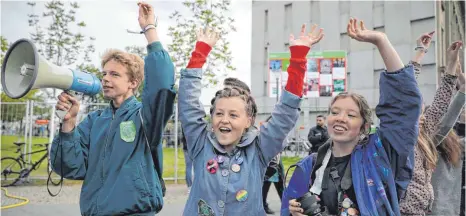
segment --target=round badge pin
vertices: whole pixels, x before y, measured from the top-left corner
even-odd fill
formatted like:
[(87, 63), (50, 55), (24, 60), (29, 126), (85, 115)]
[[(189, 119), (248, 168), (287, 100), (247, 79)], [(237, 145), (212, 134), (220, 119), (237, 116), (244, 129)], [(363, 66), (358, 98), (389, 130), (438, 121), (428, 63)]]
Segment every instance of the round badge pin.
[(242, 202), (247, 200), (248, 196), (248, 192), (245, 190), (241, 190), (237, 192), (236, 197), (237, 201), (238, 201)]
[(238, 164), (233, 164), (231, 168), (233, 172), (237, 173), (238, 172), (239, 172), (241, 168), (240, 167)]
[(218, 168), (218, 164), (216, 160), (212, 159), (208, 161), (206, 167), (209, 172), (209, 173), (214, 174), (215, 174)]
[(342, 203), (342, 207), (346, 209), (351, 207), (351, 201), (347, 198), (346, 197)]
[(349, 208), (347, 211), (348, 215), (354, 216), (357, 215), (357, 210), (353, 208)]
[(237, 160), (237, 162), (240, 166), (243, 162), (243, 157), (239, 157)]

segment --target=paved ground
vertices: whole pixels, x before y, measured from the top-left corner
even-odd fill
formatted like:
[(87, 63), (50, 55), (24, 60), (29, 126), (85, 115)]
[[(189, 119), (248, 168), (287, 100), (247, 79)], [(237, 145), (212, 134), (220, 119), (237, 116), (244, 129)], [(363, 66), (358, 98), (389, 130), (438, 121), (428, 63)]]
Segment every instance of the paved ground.
[[(80, 185), (73, 185), (71, 186), (63, 186), (62, 190), (58, 196), (52, 197), (48, 194), (46, 186), (33, 186), (11, 187), (7, 188), (9, 194), (28, 198), (31, 201), (25, 205), (13, 208), (1, 210), (1, 216), (21, 216), (25, 215), (38, 216), (80, 216), (79, 201)], [(186, 189), (185, 185), (167, 185), (167, 194), (165, 198), (165, 204), (162, 211), (159, 215), (177, 216), (182, 214), (185, 203), (187, 199)], [(269, 193), (269, 203), (272, 210), (276, 211), (275, 215), (279, 215), (280, 201), (276, 193), (274, 186), (272, 186)], [(20, 202), (20, 200), (15, 200), (4, 196), (3, 190), (1, 195), (2, 207), (8, 205)], [(56, 189), (51, 192), (56, 193)]]

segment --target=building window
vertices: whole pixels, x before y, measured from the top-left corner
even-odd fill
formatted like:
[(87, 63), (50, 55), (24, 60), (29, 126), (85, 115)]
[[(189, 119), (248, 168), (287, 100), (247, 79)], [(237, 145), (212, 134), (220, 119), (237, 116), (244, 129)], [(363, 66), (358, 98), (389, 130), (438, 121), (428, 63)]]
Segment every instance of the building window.
[(268, 10), (265, 10), (264, 25), (265, 32), (268, 32)]
[(286, 5), (285, 6), (285, 32), (291, 32), (292, 28), (292, 5), (291, 3)]

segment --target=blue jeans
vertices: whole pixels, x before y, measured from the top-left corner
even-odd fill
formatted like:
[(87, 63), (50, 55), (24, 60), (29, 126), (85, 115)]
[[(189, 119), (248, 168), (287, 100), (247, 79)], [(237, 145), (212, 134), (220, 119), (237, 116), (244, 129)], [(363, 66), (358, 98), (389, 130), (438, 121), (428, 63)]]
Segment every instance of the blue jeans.
[(190, 187), (192, 186), (193, 178), (192, 170), (193, 166), (192, 160), (190, 158), (187, 152), (188, 151), (184, 151), (184, 155), (186, 168), (185, 177), (187, 186)]

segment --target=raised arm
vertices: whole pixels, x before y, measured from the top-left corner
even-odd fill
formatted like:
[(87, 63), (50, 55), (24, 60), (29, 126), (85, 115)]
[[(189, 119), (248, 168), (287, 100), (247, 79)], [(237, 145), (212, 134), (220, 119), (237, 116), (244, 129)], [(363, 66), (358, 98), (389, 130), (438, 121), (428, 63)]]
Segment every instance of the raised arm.
[(418, 119), (420, 115), (422, 102), (420, 93), (414, 75), (413, 66), (404, 67), (397, 53), (384, 33), (372, 31), (365, 29), (363, 21), (360, 22), (360, 27), (357, 26), (357, 20), (351, 19), (348, 25), (348, 32), (349, 36), (359, 41), (372, 43), (377, 47), (384, 61), (387, 71), (381, 74), (380, 81), (380, 94), (379, 103), (376, 108), (376, 113), (380, 121), (380, 129), (378, 130), (382, 137), (382, 141), (388, 143), (399, 155), (408, 156), (412, 151), (416, 142), (418, 134)]
[(147, 48), (147, 56), (145, 57), (144, 72), (144, 85), (142, 93), (142, 116), (144, 119), (144, 126), (153, 152), (161, 142), (163, 130), (173, 113), (173, 107), (176, 94), (174, 88), (174, 65), (169, 55), (160, 42), (157, 32), (155, 21), (154, 11), (151, 5), (144, 3), (138, 3), (139, 9), (139, 17), (138, 19), (141, 29), (146, 29), (144, 34), (148, 43)]
[(433, 34), (436, 32), (434, 31), (431, 32), (422, 34), (416, 41), (417, 47), (416, 45), (415, 51), (415, 55), (413, 59), (409, 62), (414, 66), (415, 75), (417, 81), (418, 78), (421, 71), (421, 61), (424, 57), (425, 53), (427, 53), (428, 49), (430, 46), (432, 40)]
[(435, 135), (435, 143), (436, 145), (440, 145), (445, 137), (446, 137), (455, 124), (462, 111), (465, 104), (465, 87), (463, 84), (459, 92), (457, 92), (448, 108), (447, 112), (445, 114), (441, 120), (438, 126), (437, 132)]
[(429, 108), (425, 110), (425, 116), (426, 120), (425, 122), (425, 126), (429, 135), (433, 135), (434, 132), (441, 119), (447, 111), (451, 100), (454, 89), (456, 85), (457, 77), (457, 62), (459, 62), (459, 50), (461, 46), (458, 46), (458, 42), (453, 42), (450, 46), (447, 51), (447, 65), (446, 72), (442, 79), (441, 83), (435, 94), (432, 104)]
[(197, 145), (200, 137), (207, 132), (207, 121), (205, 120), (206, 114), (203, 106), (200, 100), (202, 84), (201, 82), (203, 73), (202, 68), (210, 51), (218, 39), (218, 37), (215, 33), (211, 34), (200, 29), (197, 36), (197, 41), (196, 45), (186, 69), (182, 69), (181, 73), (178, 102), (179, 106), (179, 115), (186, 141), (188, 153), (193, 159), (202, 148), (202, 145)]
[(303, 91), (304, 76), (306, 69), (306, 56), (312, 45), (320, 41), (323, 37), (323, 30), (315, 31), (317, 26), (315, 24), (309, 34), (305, 34), (305, 25), (303, 25), (301, 29), (300, 37), (295, 39), (293, 35), (290, 35), (290, 51), (291, 53), (290, 64), (287, 70), (288, 74), (288, 78), (286, 86), (282, 94), (279, 102), (273, 110), (271, 118), (268, 123), (261, 126), (260, 131), (260, 137), (259, 148), (262, 154), (263, 163), (264, 162), (266, 166), (273, 157), (283, 150), (285, 144), (284, 140), (295, 124), (299, 116), (299, 107)]

